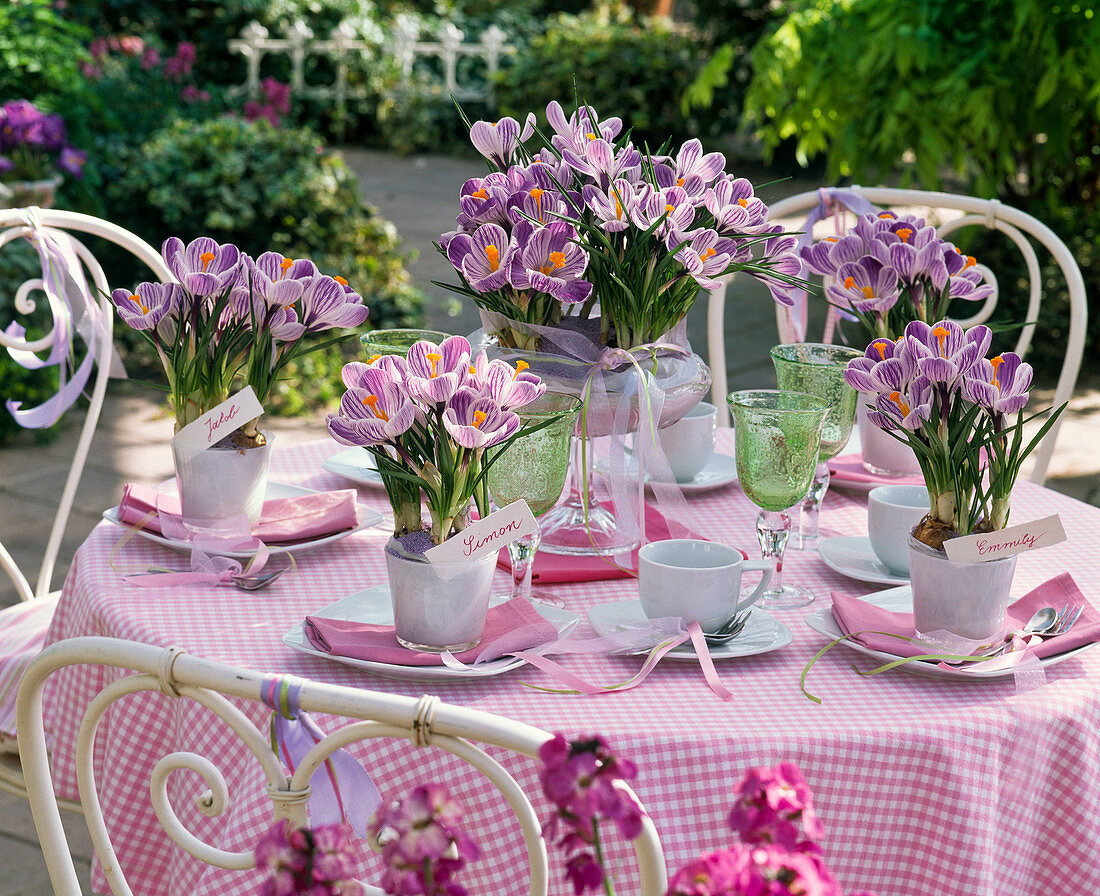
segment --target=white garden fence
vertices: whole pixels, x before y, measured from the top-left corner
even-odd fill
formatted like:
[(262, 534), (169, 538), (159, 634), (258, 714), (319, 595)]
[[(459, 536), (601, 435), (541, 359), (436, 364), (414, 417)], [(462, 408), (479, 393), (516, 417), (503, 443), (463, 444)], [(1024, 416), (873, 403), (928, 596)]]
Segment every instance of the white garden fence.
[[(240, 90), (255, 98), (261, 91), (261, 63), (266, 55), (288, 55), (291, 65), (290, 87), (294, 96), (333, 100), (338, 120), (343, 120), (348, 100), (367, 96), (366, 87), (349, 84), (348, 76), (349, 61), (358, 56), (368, 61), (377, 59), (380, 52), (390, 56), (398, 66), (403, 86), (416, 90), (424, 85), (423, 78), (414, 78), (414, 67), (418, 58), (437, 59), (442, 70), (438, 82), (429, 86), (462, 101), (489, 100), (493, 76), (498, 71), (501, 59), (515, 51), (506, 41), (507, 35), (495, 24), (484, 30), (478, 42), (466, 42), (464, 33), (450, 22), (440, 28), (435, 40), (421, 40), (419, 24), (406, 18), (399, 18), (388, 40), (383, 45), (360, 38), (351, 22), (343, 22), (326, 38), (317, 37), (304, 22), (299, 21), (287, 28), (282, 37), (272, 37), (266, 28), (255, 22), (243, 28), (240, 38), (228, 41), (230, 51), (243, 55), (247, 63), (247, 79)], [(305, 81), (306, 61), (312, 57), (326, 57), (334, 63), (334, 78), (330, 84), (312, 84)], [(461, 83), (459, 61), (464, 57), (478, 57), (484, 60), (484, 69), (465, 83)]]

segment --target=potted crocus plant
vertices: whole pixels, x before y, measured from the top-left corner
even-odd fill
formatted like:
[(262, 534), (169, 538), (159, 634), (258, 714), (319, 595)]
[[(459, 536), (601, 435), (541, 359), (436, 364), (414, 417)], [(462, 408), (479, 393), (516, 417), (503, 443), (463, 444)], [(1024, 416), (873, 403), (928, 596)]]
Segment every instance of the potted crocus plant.
[[(345, 365), (342, 378), (347, 387), (338, 412), (328, 417), (328, 431), (338, 443), (365, 447), (373, 456), (394, 512), (394, 536), (385, 550), (398, 639), (408, 647), (433, 650), (467, 650), (481, 637), (496, 560), (495, 552), (473, 561), (426, 562), (424, 552), (460, 534), (468, 524), (472, 500), (483, 517), (488, 511), (485, 451), (537, 427), (524, 427), (515, 411), (542, 395), (546, 386), (529, 371), (499, 359), (489, 360), (483, 351), (473, 358), (470, 343), (463, 336), (450, 336), (438, 344), (423, 340), (412, 345), (405, 356), (387, 355)], [(422, 498), (431, 519), (428, 527), (422, 523)]]
[[(898, 340), (876, 338), (861, 357), (850, 362), (845, 372), (845, 381), (872, 400), (868, 416), (874, 425), (911, 446), (915, 454), (929, 494), (929, 512), (913, 531), (910, 541), (910, 568), (918, 632), (949, 630), (966, 637), (983, 638), (995, 631), (1003, 618), (1015, 564), (1015, 556), (975, 563), (949, 562), (941, 546), (949, 538), (1004, 529), (1009, 523), (1012, 491), (1023, 461), (1045, 435), (1065, 406), (1056, 409), (1027, 443), (1023, 438), (1024, 412), (1032, 380), (1032, 368), (1011, 351), (987, 358), (992, 332), (983, 325), (967, 330), (949, 319), (931, 323), (912, 321)], [(982, 618), (971, 625), (954, 622), (962, 613)], [(977, 603), (988, 604), (988, 614), (972, 613)]]
[(55, 192), (62, 182), (63, 173), (80, 179), (87, 154), (68, 145), (64, 122), (60, 115), (43, 112), (27, 99), (8, 101), (0, 108), (0, 201), (11, 207), (37, 206), (48, 207), (53, 204)]
[[(310, 260), (288, 258), (271, 251), (253, 259), (231, 244), (220, 244), (205, 236), (186, 244), (174, 236), (164, 242), (161, 255), (176, 281), (167, 283), (142, 282), (134, 290), (116, 289), (111, 295), (121, 320), (140, 333), (157, 354), (165, 371), (177, 432), (225, 402), (234, 391), (249, 385), (262, 406), (287, 362), (331, 343), (307, 338), (324, 330), (357, 327), (369, 316), (367, 306), (342, 278), (323, 275)], [(267, 437), (259, 430), (260, 416), (244, 419), (213, 447), (199, 450), (189, 445), (173, 445), (185, 519), (210, 522), (244, 513), (255, 524), (261, 508), (267, 467)]]
[[(801, 250), (801, 257), (810, 271), (827, 277), (826, 299), (841, 315), (858, 321), (868, 334), (855, 342), (862, 345), (866, 338), (899, 338), (910, 321), (933, 322), (944, 317), (952, 300), (982, 301), (992, 293), (993, 285), (984, 282), (975, 257), (963, 255), (954, 244), (938, 236), (934, 228), (921, 217), (887, 210), (861, 215), (843, 237), (829, 237)], [(912, 452), (902, 443), (886, 437), (868, 419), (863, 402), (857, 411), (864, 466), (871, 472), (891, 475), (915, 473), (920, 468)]]

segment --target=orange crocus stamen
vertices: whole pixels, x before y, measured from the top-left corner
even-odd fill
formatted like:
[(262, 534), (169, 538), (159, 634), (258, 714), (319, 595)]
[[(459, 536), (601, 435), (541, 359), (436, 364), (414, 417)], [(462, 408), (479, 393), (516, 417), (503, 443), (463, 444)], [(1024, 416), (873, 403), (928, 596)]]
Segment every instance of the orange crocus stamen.
[(839, 241), (839, 237), (833, 236), (828, 236), (823, 239), (823, 241), (832, 242), (837, 242)]
[(348, 281), (343, 277), (338, 275), (334, 275), (333, 279), (340, 285), (344, 287), (348, 286)]
[(675, 206), (671, 204), (666, 204), (665, 209), (666, 213), (671, 215), (675, 210)]
[(597, 139), (597, 135), (594, 133), (589, 132), (591, 133), (586, 134), (587, 139), (590, 141)]
[(973, 256), (967, 256), (963, 269), (965, 270), (972, 266), (976, 266), (976, 258)]
[(470, 194), (473, 198), (484, 199), (488, 198), (487, 190), (484, 187)]
[(427, 353), (425, 357), (429, 362), (431, 366), (431, 372), (430, 377), (434, 379), (437, 375), (437, 363), (442, 357), (441, 353), (436, 353)]
[(943, 355), (945, 351), (945, 341), (950, 332), (945, 327), (939, 326), (933, 329), (932, 333), (936, 338), (939, 344), (941, 355)]
[(886, 348), (887, 342), (879, 340), (877, 340), (871, 344), (878, 352), (880, 356), (880, 360), (885, 360), (886, 354)]
[(216, 256), (211, 252), (201, 253), (199, 257), (202, 262), (202, 272), (205, 272), (210, 262), (214, 260)]
[(905, 416), (909, 414), (911, 410), (909, 406), (901, 397), (900, 392), (894, 391), (889, 394), (888, 400), (894, 403)]
[(517, 360), (516, 364), (516, 368), (515, 372), (513, 376), (513, 380), (515, 380), (521, 372), (529, 368), (530, 366), (526, 361), (522, 360)]
[(700, 254), (700, 260), (705, 261), (710, 258), (717, 254), (715, 249), (712, 246), (711, 248), (707, 248), (704, 252)]
[(377, 407), (378, 396), (373, 395), (369, 395), (362, 399), (362, 403), (370, 409), (378, 419), (385, 421), (389, 420), (388, 415), (381, 409)]
[(902, 240), (903, 243), (907, 243), (909, 239), (912, 235), (914, 231), (910, 228), (901, 228), (896, 232), (898, 237)]
[(737, 203), (743, 208), (747, 208), (748, 200), (744, 198), (737, 199)]
[(136, 304), (143, 314), (148, 314), (150, 309), (142, 303), (140, 296), (136, 294), (133, 294), (128, 298)]
[(382, 355), (378, 354), (374, 354), (368, 358), (366, 363), (369, 365), (374, 363), (383, 357)]
[(880, 212), (878, 216), (881, 219), (896, 219), (896, 215), (888, 211)]
[(538, 202), (545, 191), (541, 188), (535, 187), (529, 191), (529, 195), (533, 198)]
[(549, 253), (549, 260), (554, 268), (561, 268), (565, 266), (566, 262), (566, 257), (564, 253), (559, 251)]
[(676, 182), (677, 186), (682, 187), (683, 187), (685, 180), (684, 178), (678, 178)]
[(873, 289), (869, 286), (865, 286), (861, 288), (865, 298), (870, 299), (874, 298), (874, 294)]
[(485, 248), (486, 257), (489, 263), (490, 270), (494, 272), (498, 270), (500, 262), (500, 253), (498, 248), (494, 245), (490, 245)]
[(283, 273), (283, 277), (285, 277), (287, 273), (292, 266), (294, 262), (288, 258), (284, 258), (280, 264), (280, 267)]
[(997, 387), (998, 391), (1000, 391), (1001, 387), (998, 381), (998, 369), (1004, 362), (1004, 358), (999, 355), (989, 360), (993, 368), (993, 377), (990, 382)]
[(854, 277), (849, 276), (844, 279), (844, 289), (851, 289), (855, 284)]
[(480, 428), (480, 426), (487, 418), (487, 413), (479, 410), (474, 412), (472, 426), (475, 428)]

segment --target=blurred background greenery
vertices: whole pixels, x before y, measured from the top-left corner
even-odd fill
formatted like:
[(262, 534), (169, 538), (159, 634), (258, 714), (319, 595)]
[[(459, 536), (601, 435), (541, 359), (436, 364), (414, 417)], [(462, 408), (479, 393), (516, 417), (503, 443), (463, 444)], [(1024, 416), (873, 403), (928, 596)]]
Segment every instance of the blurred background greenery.
[[(367, 299), (373, 326), (417, 325), (422, 319), (424, 297), (412, 286), (398, 234), (362, 197), (355, 177), (330, 146), (339, 143), (410, 153), (471, 154), (467, 134), (450, 98), (418, 82), (407, 83), (388, 49), (399, 16), (428, 33), (451, 21), (472, 38), (496, 24), (516, 50), (486, 90), (489, 100), (464, 104), (470, 118), (515, 116), (575, 97), (634, 125), (634, 140), (656, 146), (696, 136), (736, 160), (768, 164), (778, 177), (802, 171), (823, 183), (900, 184), (996, 197), (1043, 220), (1066, 242), (1082, 267), (1090, 296), (1100, 294), (1100, 18), (1090, 3), (1008, 0), (600, 0), (207, 0), (168, 4), (146, 0), (22, 0), (0, 6), (0, 102), (23, 97), (64, 116), (71, 143), (89, 152), (85, 178), (65, 181), (56, 204), (115, 220), (157, 245), (171, 233), (189, 239), (205, 232), (257, 254), (269, 248), (312, 258), (323, 270), (344, 275)], [(266, 93), (250, 105), (232, 88), (245, 80), (245, 63), (226, 46), (253, 20), (277, 33), (299, 19), (321, 36), (343, 21), (371, 48), (349, 68), (349, 80), (362, 94), (340, 116), (326, 103), (286, 93), (290, 63), (274, 56), (265, 62)], [(310, 356), (310, 371), (298, 371), (279, 395), (283, 411), (310, 409), (333, 398), (342, 356), (339, 349)], [(1068, 319), (1064, 284), (1047, 275), (1044, 317), (1030, 358), (1041, 372), (1060, 362)], [(1007, 321), (1024, 313), (1021, 261), (1009, 245), (973, 237), (965, 248), (999, 273)], [(7, 250), (0, 255), (0, 323), (10, 321), (10, 284), (21, 282), (32, 259)], [(306, 83), (331, 81), (331, 64), (310, 58)], [(1, 355), (0, 382), (10, 395), (18, 371)], [(1092, 315), (1088, 351), (1093, 357), (1100, 346), (1100, 314)], [(139, 276), (120, 267), (120, 283)]]

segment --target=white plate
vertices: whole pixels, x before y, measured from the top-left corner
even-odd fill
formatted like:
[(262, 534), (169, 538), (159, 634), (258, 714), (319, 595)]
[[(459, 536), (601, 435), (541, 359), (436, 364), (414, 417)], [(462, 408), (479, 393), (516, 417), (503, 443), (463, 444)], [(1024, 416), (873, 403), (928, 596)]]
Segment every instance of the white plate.
[[(737, 482), (737, 470), (735, 457), (715, 452), (702, 470), (692, 480), (675, 482), (684, 493), (700, 492), (718, 488)], [(632, 458), (628, 458), (626, 468), (628, 474), (636, 469)], [(607, 469), (606, 463), (601, 463), (601, 471), (606, 473)]]
[[(303, 620), (283, 636), (283, 643), (297, 651), (354, 667), (382, 678), (411, 681), (461, 681), (486, 678), (498, 675), (525, 664), (525, 660), (515, 657), (503, 657), (463, 669), (455, 669), (445, 666), (405, 666), (332, 655), (316, 649), (309, 641), (305, 633)], [(393, 617), (389, 586), (382, 584), (363, 590), (324, 607), (312, 615), (324, 618), (354, 621), (382, 625), (393, 625)], [(557, 629), (561, 638), (577, 627), (580, 618), (574, 613), (544, 604), (534, 604), (535, 609)], [(490, 607), (507, 601), (508, 597), (502, 595), (491, 598)]]
[[(791, 642), (793, 636), (784, 624), (758, 607), (752, 607), (745, 627), (741, 633), (724, 645), (707, 648), (711, 658), (717, 660), (761, 654), (781, 648)], [(599, 635), (610, 637), (630, 626), (645, 622), (647, 618), (638, 599), (596, 605), (588, 611), (589, 621)], [(696, 662), (698, 657), (689, 642), (670, 650), (665, 656), (670, 659)], [(643, 654), (649, 650), (637, 651)]]
[(323, 468), (356, 483), (369, 486), (382, 487), (383, 483), (381, 477), (376, 468), (374, 456), (363, 447), (353, 447), (326, 458), (322, 463)]
[[(1000, 679), (1014, 675), (1014, 668), (966, 671), (952, 668), (941, 668), (937, 663), (929, 661), (916, 661), (898, 665), (897, 669), (921, 677), (959, 681)], [(910, 586), (903, 586), (861, 598), (869, 603), (892, 611), (912, 612), (912, 591)], [(830, 606), (805, 616), (805, 622), (813, 630), (831, 640), (844, 636)], [(844, 646), (884, 663), (893, 662), (901, 657), (897, 655), (871, 649), (848, 639), (840, 642)], [(1048, 667), (1071, 658), (1092, 647), (1093, 643), (1040, 659), (1041, 666)]]
[[(343, 539), (357, 531), (376, 525), (383, 519), (383, 515), (360, 505), (358, 509), (359, 525), (354, 528), (289, 544), (267, 546), (270, 554), (301, 554)], [(265, 491), (265, 500), (313, 494), (318, 492), (309, 488), (269, 482)], [(138, 529), (137, 534), (142, 538), (177, 551), (190, 553), (192, 549), (189, 541), (170, 538), (145, 529)], [(103, 517), (111, 523), (127, 529), (133, 528), (119, 518), (119, 506), (117, 505), (103, 512)], [(209, 552), (236, 559), (249, 559), (255, 551), (214, 551)]]
[(833, 570), (850, 578), (869, 583), (893, 585), (907, 584), (910, 577), (896, 575), (878, 560), (867, 537), (850, 536), (823, 538), (819, 545), (819, 554), (823, 562)]

